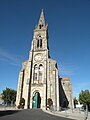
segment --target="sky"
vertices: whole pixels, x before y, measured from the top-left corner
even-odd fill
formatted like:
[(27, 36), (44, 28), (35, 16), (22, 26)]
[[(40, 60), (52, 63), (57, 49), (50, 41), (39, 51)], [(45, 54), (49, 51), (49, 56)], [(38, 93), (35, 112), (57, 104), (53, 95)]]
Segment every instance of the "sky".
[(37, 0), (0, 0), (0, 94), (6, 87), (17, 90), (18, 78), (18, 77), (22, 64), (22, 62), (28, 60), (29, 56), (29, 52), (31, 48), (31, 44), (33, 36), (33, 31), (38, 21), (41, 13), (42, 7), (44, 10), (46, 24), (47, 22), (49, 26), (48, 30), (49, 34), (49, 44), (50, 54), (51, 58), (57, 61), (59, 72), (59, 76), (62, 77), (69, 77), (71, 81), (72, 85), (73, 92), (73, 96), (78, 98), (78, 96), (81, 91), (82, 90), (86, 90), (86, 89), (90, 90), (90, 36), (90, 0)]

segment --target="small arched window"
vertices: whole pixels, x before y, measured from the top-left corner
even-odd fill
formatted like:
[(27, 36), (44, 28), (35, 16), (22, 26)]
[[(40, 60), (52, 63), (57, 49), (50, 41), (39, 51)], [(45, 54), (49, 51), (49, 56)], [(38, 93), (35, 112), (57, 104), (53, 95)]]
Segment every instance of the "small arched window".
[(37, 40), (37, 48), (39, 48), (39, 40)]
[(42, 25), (39, 25), (39, 29), (41, 29)]
[(40, 48), (42, 48), (42, 39), (40, 39)]
[(38, 38), (37, 41), (37, 48), (42, 48), (42, 38)]

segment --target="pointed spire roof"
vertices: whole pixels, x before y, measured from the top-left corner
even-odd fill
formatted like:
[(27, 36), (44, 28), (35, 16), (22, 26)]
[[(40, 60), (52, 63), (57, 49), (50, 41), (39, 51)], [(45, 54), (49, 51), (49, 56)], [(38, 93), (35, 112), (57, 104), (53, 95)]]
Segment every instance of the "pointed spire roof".
[(43, 9), (42, 8), (41, 14), (39, 19), (38, 26), (41, 25), (45, 26), (45, 21)]
[(45, 21), (43, 9), (42, 9), (41, 13), (38, 24), (36, 26), (34, 31), (37, 30), (47, 30), (48, 26), (49, 25), (45, 23)]

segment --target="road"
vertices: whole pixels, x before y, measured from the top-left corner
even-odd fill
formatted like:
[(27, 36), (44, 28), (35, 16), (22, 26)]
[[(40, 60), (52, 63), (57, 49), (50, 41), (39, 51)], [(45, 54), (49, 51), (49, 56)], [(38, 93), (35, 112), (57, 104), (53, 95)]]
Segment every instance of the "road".
[(49, 114), (44, 112), (40, 109), (30, 109), (26, 110), (14, 110), (0, 111), (0, 120), (72, 120), (72, 119), (60, 117)]

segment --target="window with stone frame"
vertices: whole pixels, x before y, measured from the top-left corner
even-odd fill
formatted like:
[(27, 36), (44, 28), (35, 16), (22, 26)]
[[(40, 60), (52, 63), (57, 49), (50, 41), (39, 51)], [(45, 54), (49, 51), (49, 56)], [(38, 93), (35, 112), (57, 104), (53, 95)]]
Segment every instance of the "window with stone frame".
[(34, 67), (34, 80), (38, 80), (38, 76), (37, 78), (38, 72), (38, 68), (36, 64)]
[(37, 41), (37, 48), (39, 48), (39, 38)]
[(42, 73), (43, 72), (39, 71), (39, 80), (42, 80)]
[(44, 24), (40, 24), (39, 27), (39, 29), (42, 29), (43, 25)]
[(40, 81), (42, 81), (43, 71), (43, 67), (41, 63), (39, 66), (39, 76), (38, 77)]
[(39, 26), (39, 29), (43, 28), (42, 27), (41, 23)]
[(37, 48), (40, 48), (38, 49), (42, 48), (42, 39), (41, 35), (39, 35), (37, 41)]
[(40, 39), (40, 48), (42, 48), (42, 39)]

